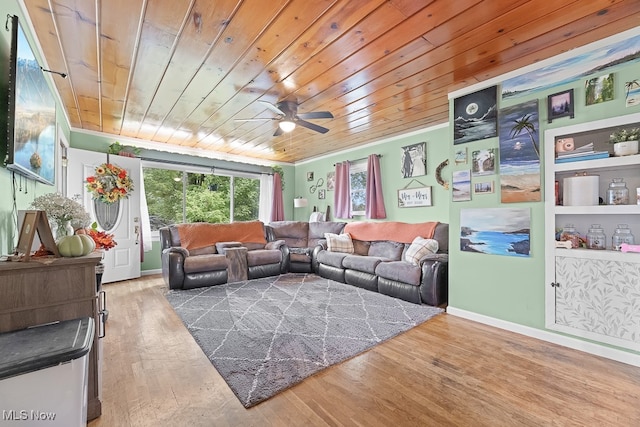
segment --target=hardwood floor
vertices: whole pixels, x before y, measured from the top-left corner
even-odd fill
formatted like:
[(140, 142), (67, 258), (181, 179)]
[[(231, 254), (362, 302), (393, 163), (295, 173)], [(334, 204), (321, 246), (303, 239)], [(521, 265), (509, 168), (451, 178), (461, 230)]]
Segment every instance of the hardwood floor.
[(321, 372), (286, 391), (248, 410), (243, 407), (202, 352), (163, 296), (166, 288), (160, 276), (150, 277), (104, 285), (110, 312), (104, 346), (102, 416), (89, 423), (89, 427), (116, 426), (498, 426), (535, 426), (550, 425), (573, 426), (630, 426), (640, 424), (640, 368), (597, 357), (445, 314), (439, 316), (350, 360)]

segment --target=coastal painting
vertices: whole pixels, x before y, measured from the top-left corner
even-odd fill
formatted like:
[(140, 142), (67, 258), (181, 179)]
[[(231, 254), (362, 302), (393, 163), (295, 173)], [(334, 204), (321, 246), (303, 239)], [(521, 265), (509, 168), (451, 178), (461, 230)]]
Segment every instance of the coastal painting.
[(640, 105), (640, 79), (635, 79), (625, 83), (625, 93), (626, 91), (625, 103), (626, 107), (631, 107), (635, 106)]
[(454, 171), (452, 174), (453, 189), (452, 193), (452, 197), (453, 201), (467, 201), (471, 200), (471, 175), (470, 170), (463, 170), (461, 171)]
[(640, 35), (636, 35), (597, 49), (515, 77), (502, 82), (502, 99), (506, 99), (529, 95), (536, 92), (559, 86), (565, 86), (574, 81), (592, 74), (601, 72), (613, 66), (625, 63), (640, 62)]
[(480, 140), (497, 136), (497, 116), (496, 112), (497, 100), (497, 86), (493, 86), (488, 88), (454, 99), (454, 145)]
[(475, 209), (461, 209), (460, 214), (460, 247), (461, 251), (477, 253), (518, 257), (530, 257), (530, 229), (531, 217), (529, 208), (477, 208)]
[(502, 203), (533, 202), (541, 200), (540, 156), (539, 133), (539, 124), (538, 99), (500, 109), (499, 120), (500, 131), (499, 144), (499, 156), (501, 199)]

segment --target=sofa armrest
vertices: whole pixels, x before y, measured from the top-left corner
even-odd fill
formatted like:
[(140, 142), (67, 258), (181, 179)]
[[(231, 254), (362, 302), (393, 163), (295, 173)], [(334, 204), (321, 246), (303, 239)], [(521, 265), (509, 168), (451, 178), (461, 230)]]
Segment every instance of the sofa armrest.
[(318, 265), (319, 263), (317, 259), (318, 253), (324, 250), (327, 250), (327, 247), (326, 240), (324, 239), (318, 242), (318, 243), (313, 249), (311, 253), (311, 266), (312, 272), (317, 273), (318, 271)]
[(265, 245), (265, 249), (268, 250), (280, 249), (284, 244), (285, 246), (285, 241), (283, 240), (273, 240), (275, 241), (270, 241)]
[(219, 255), (220, 254), (224, 255), (227, 248), (232, 248), (241, 247), (244, 245), (240, 242), (238, 242), (232, 241), (234, 242), (219, 242), (215, 243), (216, 251)]
[(421, 262), (422, 277), (420, 291), (422, 302), (428, 305), (435, 306), (439, 306), (446, 305), (448, 301), (448, 255), (444, 254), (432, 254), (425, 257)]
[(184, 261), (189, 256), (189, 252), (186, 248), (178, 247), (170, 247), (162, 251), (161, 257), (163, 278), (170, 289), (179, 289), (183, 287), (185, 277), (184, 268)]

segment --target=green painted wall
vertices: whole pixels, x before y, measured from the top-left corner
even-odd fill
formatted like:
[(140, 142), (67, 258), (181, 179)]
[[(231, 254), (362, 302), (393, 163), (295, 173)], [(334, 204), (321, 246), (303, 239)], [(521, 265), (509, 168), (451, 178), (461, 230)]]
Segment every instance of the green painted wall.
[[(449, 303), (452, 307), (515, 323), (544, 330), (544, 237), (544, 202), (507, 204), (500, 203), (499, 180), (498, 175), (490, 177), (496, 179), (496, 193), (489, 195), (473, 195), (470, 202), (451, 202), (450, 207), (451, 220), (450, 283)], [(553, 141), (544, 141), (545, 129), (567, 126), (590, 121), (640, 112), (640, 106), (625, 108), (625, 82), (640, 78), (637, 64), (619, 66), (606, 71), (615, 73), (616, 91), (614, 100), (600, 104), (585, 106), (584, 78), (565, 85), (506, 102), (498, 101), (500, 108), (517, 104), (533, 99), (539, 99), (541, 156), (544, 160), (544, 150), (553, 149)], [(531, 209), (531, 258), (522, 258), (476, 254), (460, 251), (458, 246), (461, 208), (527, 207)], [(575, 108), (575, 118), (564, 117), (555, 120), (550, 125), (547, 121), (547, 95), (574, 88)], [(498, 147), (498, 137), (488, 140), (466, 143), (469, 155), (475, 149)], [(451, 170), (469, 169), (469, 165), (458, 165)], [(452, 159), (456, 147), (451, 144), (449, 154)], [(484, 181), (487, 177), (477, 180), (472, 178), (472, 182)], [(541, 179), (544, 179), (544, 163), (541, 172)], [(449, 105), (452, 112), (453, 101)], [(544, 195), (544, 181), (542, 191)]]
[[(42, 194), (56, 192), (56, 187), (23, 178), (16, 174), (14, 183), (13, 173), (4, 167), (4, 148), (3, 150), (0, 172), (0, 254), (8, 254), (13, 252), (18, 239), (17, 222), (17, 210), (27, 209), (34, 198)], [(2, 30), (0, 34), (0, 88), (0, 109), (2, 116), (6, 118), (8, 97), (8, 63), (3, 58), (7, 58), (10, 50), (11, 32)], [(41, 61), (23, 15), (16, 0), (0, 2), (0, 15), (4, 17), (8, 15), (17, 15), (29, 41), (34, 48), (34, 53), (37, 59)], [(57, 97), (55, 97), (57, 106), (57, 132), (62, 132), (65, 138), (69, 140), (69, 127)], [(0, 125), (0, 135), (6, 135), (6, 121)], [(44, 74), (51, 87), (53, 87), (51, 80), (52, 75)], [(4, 147), (5, 141), (3, 136), (0, 143)]]
[[(295, 220), (308, 220), (315, 206), (322, 212), (326, 211), (327, 204), (331, 206), (332, 218), (335, 219), (334, 191), (326, 191), (326, 199), (318, 200), (318, 191), (312, 194), (309, 187), (316, 184), (320, 177), (326, 182), (320, 189), (326, 189), (327, 173), (335, 170), (334, 164), (341, 161), (362, 159), (371, 154), (379, 154), (382, 173), (383, 193), (388, 220), (408, 222), (420, 222), (434, 220), (449, 223), (449, 192), (437, 183), (435, 177), (436, 167), (449, 157), (449, 126), (441, 126), (410, 135), (389, 140), (385, 142), (371, 144), (365, 147), (324, 157), (320, 159), (297, 164), (295, 171), (295, 196), (308, 198), (309, 205), (305, 208), (296, 208), (294, 215)], [(427, 153), (427, 175), (404, 179), (401, 173), (402, 157), (402, 147), (426, 141)], [(410, 188), (428, 186), (432, 186), (432, 207), (399, 208), (397, 201), (397, 191), (407, 186)], [(443, 178), (450, 181), (450, 166), (443, 168)], [(308, 172), (314, 172), (314, 181), (307, 181)], [(352, 220), (365, 220), (365, 216), (356, 216)]]

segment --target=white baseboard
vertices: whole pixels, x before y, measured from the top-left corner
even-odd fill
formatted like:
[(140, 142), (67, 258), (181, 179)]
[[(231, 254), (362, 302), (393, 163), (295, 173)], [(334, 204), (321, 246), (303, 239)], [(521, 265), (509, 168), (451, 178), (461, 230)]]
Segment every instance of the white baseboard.
[(555, 333), (547, 330), (543, 330), (514, 323), (468, 311), (450, 306), (446, 310), (448, 314), (474, 321), (527, 336), (556, 344), (595, 355), (607, 358), (631, 365), (640, 367), (640, 354), (629, 352), (566, 336)]
[(162, 270), (160, 269), (156, 269), (154, 270), (142, 270), (141, 272), (141, 276), (146, 276), (151, 275), (162, 274)]

